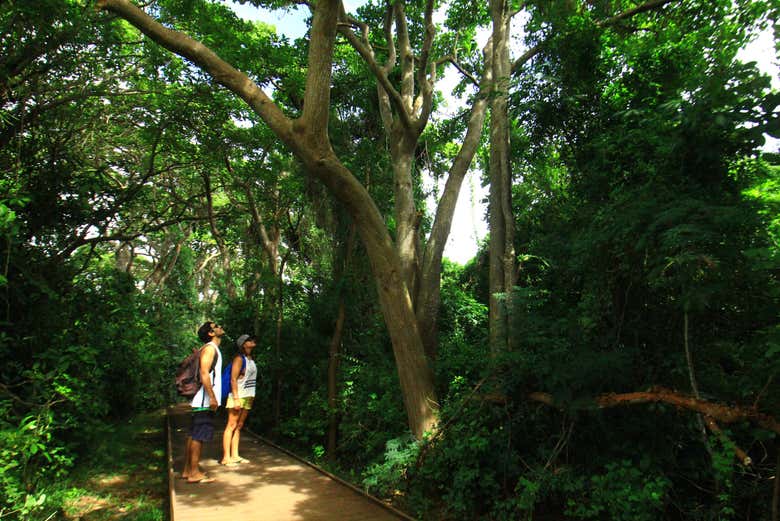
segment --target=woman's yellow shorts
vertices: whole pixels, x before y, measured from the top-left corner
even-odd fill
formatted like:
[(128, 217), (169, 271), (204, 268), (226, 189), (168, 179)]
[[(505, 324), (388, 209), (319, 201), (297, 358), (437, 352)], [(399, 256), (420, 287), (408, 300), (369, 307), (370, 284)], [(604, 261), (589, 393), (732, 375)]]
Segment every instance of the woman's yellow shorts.
[[(244, 397), (239, 399), (241, 408), (248, 410), (251, 410), (254, 401), (254, 397)], [(228, 397), (226, 405), (226, 409), (233, 409), (235, 406), (235, 402), (233, 397), (231, 393)]]

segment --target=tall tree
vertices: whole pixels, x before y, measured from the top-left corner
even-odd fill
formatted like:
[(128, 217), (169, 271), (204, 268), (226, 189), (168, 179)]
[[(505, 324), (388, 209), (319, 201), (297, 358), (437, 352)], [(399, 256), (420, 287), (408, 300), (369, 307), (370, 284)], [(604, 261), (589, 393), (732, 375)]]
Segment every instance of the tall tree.
[(492, 355), (511, 347), (510, 328), (511, 295), (514, 287), (515, 271), (514, 222), (512, 210), (512, 182), (510, 158), (510, 136), (508, 106), (511, 68), (509, 48), (510, 25), (512, 14), (510, 0), (490, 0), (490, 10), (492, 25), (492, 62), (494, 85), (490, 98), (490, 143), (489, 176), (490, 182), (489, 205), (489, 227), (490, 233), (489, 256), (489, 338)]
[[(386, 3), (381, 31), (342, 12), (340, 17), (348, 23), (340, 25), (339, 29), (364, 60), (375, 78), (381, 116), (391, 157), (394, 181), (395, 247), (400, 260), (402, 273), (411, 297), (426, 354), (431, 361), (435, 360), (437, 351), (442, 261), (444, 249), (450, 233), (457, 200), (465, 176), (479, 145), (488, 103), (488, 92), (492, 87), (492, 54), (490, 41), (484, 50), (485, 60), (475, 75), (467, 75), (477, 88), (468, 112), (466, 128), (461, 143), (449, 163), (445, 186), (434, 212), (433, 224), (429, 235), (425, 238), (421, 217), (425, 210), (416, 193), (415, 162), (422, 135), (428, 126), (434, 108), (437, 76), (444, 64), (452, 62), (460, 66), (456, 59), (459, 42), (437, 42), (438, 30), (433, 21), (434, 1), (428, 0), (420, 5), (398, 1)], [(474, 22), (469, 26), (456, 29), (466, 34), (473, 30)], [(357, 27), (363, 35), (360, 39), (349, 27)], [(382, 46), (384, 62), (375, 49), (378, 44)], [(410, 26), (422, 32), (422, 38), (411, 31)]]
[(427, 361), (401, 261), (379, 211), (365, 188), (334, 154), (328, 134), (330, 106), (330, 85), (333, 50), (341, 4), (334, 0), (319, 1), (315, 7), (311, 31), (303, 108), (299, 117), (290, 119), (251, 78), (223, 60), (212, 50), (181, 32), (165, 27), (128, 0), (98, 0), (98, 6), (118, 14), (159, 44), (192, 61), (248, 104), (301, 161), (307, 174), (323, 182), (351, 215), (365, 246), (375, 275), (380, 303), (392, 342), (406, 411), (411, 431), (418, 437), (435, 425), (437, 405), (432, 372)]

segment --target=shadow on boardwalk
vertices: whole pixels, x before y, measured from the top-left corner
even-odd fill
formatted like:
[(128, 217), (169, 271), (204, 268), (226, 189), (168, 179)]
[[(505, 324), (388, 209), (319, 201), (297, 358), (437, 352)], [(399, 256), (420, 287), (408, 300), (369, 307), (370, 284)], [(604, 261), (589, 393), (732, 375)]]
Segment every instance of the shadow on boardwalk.
[(244, 521), (316, 521), (327, 520), (350, 521), (412, 519), (384, 507), (374, 500), (333, 479), (248, 433), (242, 433), (240, 454), (251, 461), (232, 467), (220, 466), (222, 429), (223, 425), (218, 424), (213, 442), (204, 445), (201, 466), (207, 474), (218, 479), (212, 484), (190, 484), (178, 477), (183, 465), (184, 445), (189, 424), (189, 409), (186, 405), (169, 408), (169, 462), (174, 468), (169, 470), (171, 499), (171, 521), (198, 521), (234, 519)]

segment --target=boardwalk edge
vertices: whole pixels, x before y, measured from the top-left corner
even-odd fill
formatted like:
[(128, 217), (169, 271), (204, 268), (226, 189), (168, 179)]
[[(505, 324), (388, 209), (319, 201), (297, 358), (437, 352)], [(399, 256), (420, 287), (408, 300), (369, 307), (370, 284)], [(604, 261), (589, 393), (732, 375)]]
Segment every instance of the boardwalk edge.
[(243, 430), (249, 433), (264, 443), (312, 468), (318, 472), (341, 484), (356, 493), (366, 498), (402, 519), (409, 521), (419, 521), (414, 518), (374, 496), (368, 493), (351, 483), (341, 478), (281, 446), (245, 427)]
[(171, 433), (172, 429), (171, 422), (171, 407), (167, 407), (165, 415), (165, 426), (167, 442), (167, 455), (168, 477), (169, 518), (169, 521), (174, 521), (174, 501), (175, 495), (174, 482), (173, 455)]

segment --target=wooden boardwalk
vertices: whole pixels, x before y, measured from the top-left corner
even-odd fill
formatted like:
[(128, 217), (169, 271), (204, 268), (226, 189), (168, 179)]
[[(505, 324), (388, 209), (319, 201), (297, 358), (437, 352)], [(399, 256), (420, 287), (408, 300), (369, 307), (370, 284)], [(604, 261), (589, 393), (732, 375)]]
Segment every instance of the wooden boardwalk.
[(265, 521), (396, 521), (411, 518), (385, 507), (377, 500), (365, 495), (308, 464), (263, 441), (250, 433), (242, 432), (240, 454), (251, 462), (232, 467), (226, 467), (217, 463), (221, 453), (222, 425), (218, 425), (213, 442), (204, 445), (201, 466), (208, 475), (217, 478), (217, 482), (205, 484), (190, 484), (179, 477), (183, 464), (184, 445), (189, 424), (189, 407), (180, 405), (168, 408), (168, 454), (171, 521), (208, 521), (212, 520)]

